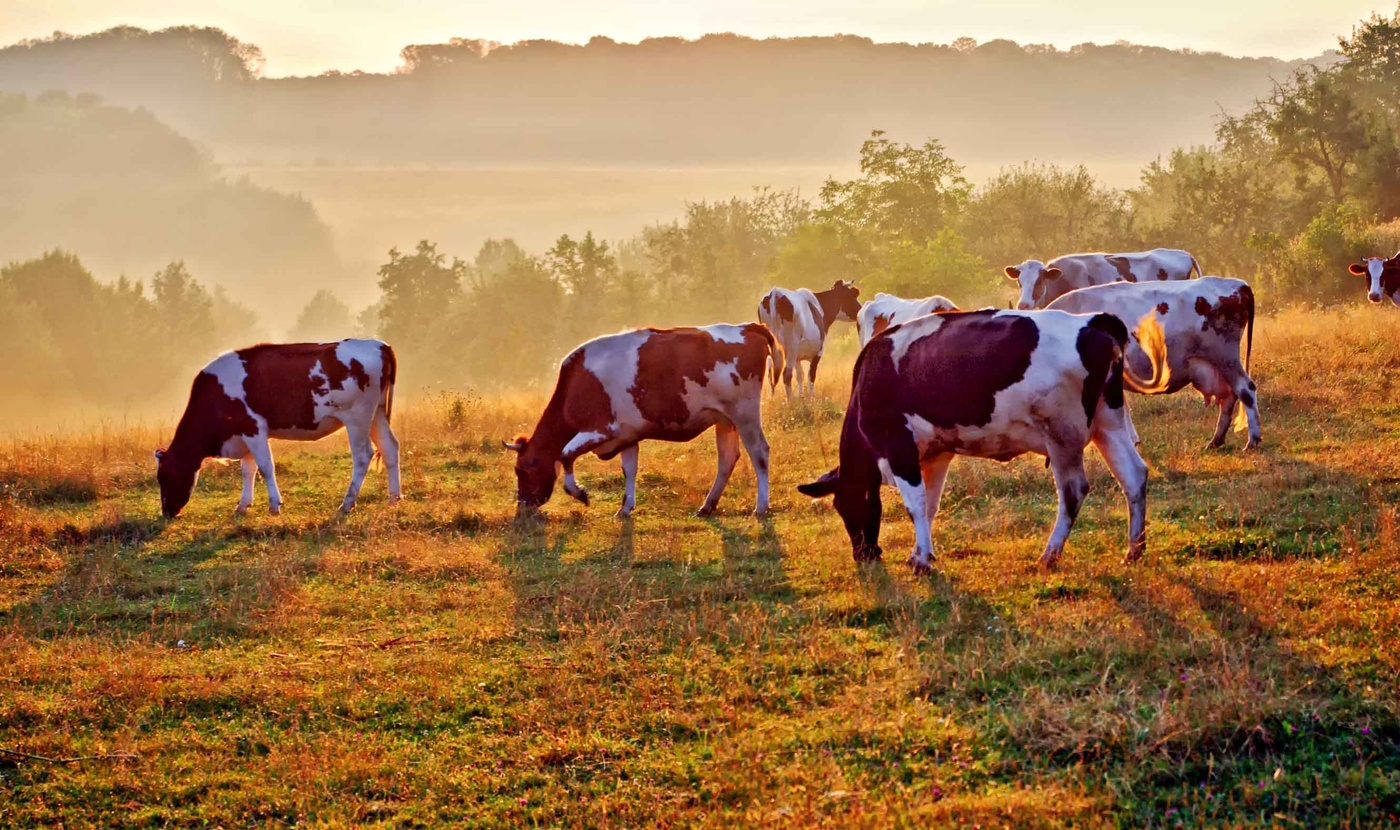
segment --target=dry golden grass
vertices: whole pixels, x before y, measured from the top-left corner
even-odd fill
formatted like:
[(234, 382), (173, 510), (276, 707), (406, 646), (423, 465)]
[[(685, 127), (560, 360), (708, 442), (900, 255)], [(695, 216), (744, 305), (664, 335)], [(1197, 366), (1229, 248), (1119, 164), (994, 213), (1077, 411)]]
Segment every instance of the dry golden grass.
[(1267, 442), (1259, 453), (1203, 451), (1215, 418), (1188, 393), (1131, 403), (1153, 473), (1147, 560), (1124, 566), (1125, 508), (1102, 464), (1091, 464), (1093, 489), (1059, 572), (1041, 572), (1034, 561), (1053, 518), (1054, 493), (1040, 460), (955, 463), (937, 532), (935, 576), (915, 580), (900, 563), (913, 531), (896, 509), (885, 520), (890, 565), (855, 566), (836, 515), (791, 488), (832, 464), (848, 367), (828, 365), (815, 404), (769, 406), (776, 509), (770, 522), (751, 519), (752, 473), (741, 467), (716, 519), (692, 519), (714, 469), (711, 442), (643, 447), (638, 515), (628, 524), (611, 518), (622, 487), (616, 464), (581, 463), (593, 508), (555, 497), (542, 523), (513, 522), (511, 456), (496, 441), (530, 425), (540, 395), (401, 407), (407, 502), (387, 509), (377, 475), (349, 520), (330, 521), (350, 469), (342, 439), (279, 447), (285, 514), (236, 519), (237, 467), (210, 466), (181, 518), (161, 522), (149, 455), (160, 429), (6, 443), (0, 472), (0, 748), (52, 759), (121, 755), (66, 764), (0, 754), (0, 823), (9, 826), (317, 824), (321, 825), (858, 826), (1386, 826), (1400, 821), (1400, 523), (1400, 394), (1390, 382), (1400, 356), (1400, 316), (1371, 308), (1326, 314), (1296, 311), (1261, 320), (1254, 353)]

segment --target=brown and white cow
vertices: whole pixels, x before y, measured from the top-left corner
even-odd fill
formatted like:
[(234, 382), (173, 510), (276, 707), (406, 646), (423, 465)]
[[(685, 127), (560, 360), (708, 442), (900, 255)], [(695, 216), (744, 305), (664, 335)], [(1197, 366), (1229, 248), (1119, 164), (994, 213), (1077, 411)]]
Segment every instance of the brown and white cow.
[(1020, 289), (1017, 308), (1023, 310), (1048, 307), (1055, 299), (1072, 290), (1117, 282), (1151, 282), (1189, 279), (1193, 272), (1199, 277), (1202, 273), (1193, 256), (1185, 250), (1159, 248), (1144, 252), (1112, 254), (1102, 253), (1075, 254), (1058, 257), (1046, 263), (1033, 259), (1004, 269), (1008, 279), (1019, 283)]
[(626, 490), (618, 516), (627, 517), (634, 510), (639, 441), (653, 439), (686, 443), (714, 426), (718, 451), (718, 470), (712, 487), (698, 513), (703, 516), (713, 512), (738, 459), (741, 441), (754, 467), (757, 480), (756, 515), (765, 515), (769, 504), (768, 445), (761, 426), (761, 397), (765, 364), (770, 358), (779, 366), (783, 357), (773, 335), (762, 325), (753, 323), (692, 328), (641, 329), (595, 338), (574, 349), (562, 362), (555, 390), (532, 434), (505, 445), (518, 453), (516, 464), (518, 512), (531, 512), (549, 500), (561, 467), (565, 492), (587, 505), (589, 495), (574, 481), (574, 460), (590, 451), (605, 461), (620, 455)]
[[(1255, 304), (1251, 287), (1241, 280), (1216, 277), (1203, 277), (1188, 282), (1140, 283), (1117, 283), (1075, 290), (1055, 300), (1049, 307), (1073, 313), (1107, 312), (1125, 321), (1138, 321), (1145, 315), (1153, 315), (1162, 326), (1172, 381), (1161, 393), (1170, 394), (1190, 385), (1202, 394), (1207, 404), (1217, 403), (1220, 413), (1210, 447), (1221, 447), (1233, 420), (1237, 429), (1249, 428), (1246, 449), (1256, 447), (1262, 440), (1256, 385), (1248, 373), (1252, 344)], [(1137, 343), (1129, 343), (1127, 361), (1140, 372), (1149, 371), (1146, 357)], [(1244, 339), (1244, 360), (1242, 364), (1240, 340)], [(1235, 416), (1237, 403), (1242, 405), (1241, 416)]]
[(156, 451), (162, 511), (167, 518), (175, 518), (189, 501), (203, 461), (211, 456), (241, 460), (244, 490), (235, 512), (244, 514), (252, 502), (255, 473), (260, 471), (267, 487), (271, 514), (278, 514), (283, 503), (275, 474), (269, 438), (304, 441), (319, 439), (345, 427), (353, 460), (352, 478), (339, 510), (352, 510), (377, 447), (387, 471), (390, 504), (400, 498), (398, 441), (389, 426), (397, 364), (393, 349), (379, 340), (350, 340), (326, 343), (264, 344), (222, 354), (209, 363), (195, 378), (188, 403), (169, 447)]
[[(1128, 560), (1135, 560), (1144, 552), (1147, 468), (1137, 451), (1123, 387), (1145, 390), (1166, 384), (1165, 370), (1145, 380), (1123, 366), (1127, 327), (1113, 315), (1073, 315), (1057, 311), (983, 311), (930, 314), (893, 327), (874, 337), (857, 358), (851, 396), (841, 434), (838, 467), (798, 490), (812, 497), (833, 496), (858, 561), (880, 558), (881, 482), (896, 486), (915, 525), (916, 544), (908, 562), (917, 574), (930, 571), (933, 556), (931, 531), (950, 464), (956, 454), (1007, 461), (1030, 451), (1047, 457), (1059, 492), (1058, 518), (1040, 560), (1051, 566), (1059, 557), (1089, 486), (1082, 461), (1087, 443), (1096, 445), (1126, 495), (1130, 510)], [(1160, 331), (1149, 317), (1138, 330), (1150, 353), (1161, 343)]]
[(1395, 305), (1400, 306), (1400, 251), (1394, 256), (1388, 259), (1381, 257), (1369, 257), (1358, 263), (1351, 264), (1348, 270), (1352, 275), (1368, 277), (1368, 299), (1373, 303), (1380, 303), (1383, 297), (1390, 299)]
[(774, 363), (771, 386), (775, 388), (778, 376), (782, 376), (788, 398), (792, 397), (792, 378), (795, 370), (798, 375), (799, 394), (802, 390), (800, 361), (808, 361), (807, 394), (813, 394), (817, 368), (822, 356), (827, 335), (832, 324), (838, 320), (855, 322), (860, 311), (859, 290), (852, 282), (838, 280), (831, 288), (821, 292), (814, 292), (805, 288), (794, 290), (774, 287), (759, 304), (758, 319), (775, 335), (782, 348), (783, 357)]
[(945, 297), (937, 295), (919, 299), (906, 299), (882, 292), (861, 306), (857, 319), (857, 329), (860, 342), (863, 347), (874, 336), (889, 327), (931, 313), (958, 310), (957, 306)]

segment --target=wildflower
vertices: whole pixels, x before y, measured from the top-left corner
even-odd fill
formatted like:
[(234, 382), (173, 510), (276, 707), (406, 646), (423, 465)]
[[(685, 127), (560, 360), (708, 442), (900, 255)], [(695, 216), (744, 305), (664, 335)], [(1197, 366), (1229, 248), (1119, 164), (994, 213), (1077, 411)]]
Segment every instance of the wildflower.
[(1362, 735), (1369, 735), (1370, 731), (1369, 727), (1363, 727), (1359, 730)]

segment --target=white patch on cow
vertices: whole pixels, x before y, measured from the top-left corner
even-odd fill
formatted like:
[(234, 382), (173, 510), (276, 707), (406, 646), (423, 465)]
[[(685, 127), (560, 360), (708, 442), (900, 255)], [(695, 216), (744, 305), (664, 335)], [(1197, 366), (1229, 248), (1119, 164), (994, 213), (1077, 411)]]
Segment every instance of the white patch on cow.
[(916, 299), (905, 299), (891, 294), (879, 293), (876, 297), (862, 306), (858, 315), (857, 326), (860, 343), (864, 345), (875, 335), (874, 326), (876, 321), (882, 318), (886, 320), (886, 327), (904, 323), (917, 317), (936, 312), (956, 310), (956, 306), (945, 297), (938, 295)]
[(1122, 260), (1138, 283), (1160, 283), (1159, 273), (1166, 272), (1167, 281), (1187, 280), (1197, 268), (1193, 255), (1184, 250), (1159, 248), (1148, 251), (1110, 254), (1101, 252), (1072, 254), (1058, 257), (1048, 262), (1044, 267), (1059, 268), (1061, 276), (1052, 281), (1045, 281), (1036, 292), (1033, 280), (1028, 289), (1024, 272), (1022, 276), (1022, 290), (1018, 305), (1019, 309), (1046, 308), (1059, 297), (1073, 290), (1123, 281), (1123, 276), (1113, 260)]
[(241, 459), (247, 456), (249, 452), (247, 444), (243, 436), (233, 436), (222, 443), (220, 450), (219, 457), (227, 459)]
[(608, 437), (606, 434), (597, 432), (586, 432), (578, 434), (571, 440), (566, 445), (561, 453), (561, 457), (567, 457), (577, 455), (580, 448), (604, 440)]
[(717, 324), (700, 328), (705, 331), (717, 342), (735, 344), (741, 344), (745, 342), (744, 326), (731, 324)]
[(583, 354), (584, 368), (594, 375), (607, 393), (614, 415), (612, 432), (616, 438), (644, 428), (646, 421), (636, 404), (631, 391), (637, 379), (640, 347), (652, 336), (648, 330), (636, 330), (594, 339), (579, 347)]
[(1036, 308), (1036, 287), (1042, 273), (1047, 266), (1039, 260), (1030, 259), (1014, 267), (1020, 272), (1017, 278), (1020, 292), (1017, 302), (1017, 309), (1026, 310)]
[(893, 345), (892, 350), (892, 359), (896, 370), (913, 343), (937, 331), (943, 323), (943, 318), (931, 315), (917, 318), (903, 325), (889, 335)]
[[(1369, 285), (1368, 296), (1374, 302), (1379, 302), (1382, 296), (1382, 287), (1381, 278), (1384, 271), (1385, 260), (1377, 257), (1371, 257), (1366, 260), (1369, 279)], [(1400, 301), (1393, 298), (1398, 306)]]
[(246, 401), (245, 384), (247, 376), (247, 370), (241, 358), (234, 352), (227, 352), (218, 356), (205, 367), (203, 371), (213, 376), (217, 379), (226, 395), (233, 400)]

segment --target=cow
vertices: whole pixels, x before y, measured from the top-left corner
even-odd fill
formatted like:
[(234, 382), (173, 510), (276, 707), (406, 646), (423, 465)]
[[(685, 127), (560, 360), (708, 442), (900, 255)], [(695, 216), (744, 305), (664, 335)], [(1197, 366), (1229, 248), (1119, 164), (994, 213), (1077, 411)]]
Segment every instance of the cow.
[[(1114, 283), (1075, 290), (1056, 299), (1049, 307), (1073, 313), (1107, 312), (1129, 322), (1150, 314), (1156, 318), (1163, 330), (1172, 382), (1162, 393), (1168, 394), (1190, 385), (1200, 392), (1208, 405), (1215, 402), (1219, 407), (1218, 423), (1209, 447), (1220, 448), (1233, 421), (1238, 429), (1248, 427), (1247, 450), (1258, 446), (1262, 440), (1256, 385), (1248, 373), (1252, 344), (1255, 305), (1253, 291), (1247, 283), (1237, 279), (1203, 276), (1199, 280), (1153, 283)], [(1147, 371), (1147, 359), (1136, 342), (1129, 344), (1126, 361), (1140, 371)], [(1241, 338), (1245, 340), (1243, 365), (1241, 361)], [(1242, 405), (1239, 416), (1235, 416), (1237, 403)]]
[(787, 396), (792, 398), (792, 378), (795, 370), (798, 375), (799, 394), (802, 390), (800, 361), (808, 361), (807, 394), (813, 394), (816, 372), (823, 353), (826, 338), (831, 325), (838, 320), (855, 322), (860, 311), (859, 290), (852, 282), (837, 280), (831, 288), (821, 292), (813, 292), (806, 288), (793, 290), (774, 287), (759, 304), (758, 319), (773, 332), (782, 348), (785, 363), (774, 363), (771, 386), (775, 391), (778, 375), (782, 375)]
[(195, 376), (188, 402), (169, 446), (155, 451), (162, 513), (173, 520), (189, 501), (204, 459), (215, 457), (241, 460), (243, 491), (235, 512), (242, 516), (252, 503), (255, 474), (260, 471), (267, 489), (271, 514), (278, 515), (284, 503), (276, 479), (269, 438), (312, 442), (345, 428), (353, 461), (352, 477), (340, 508), (342, 515), (353, 509), (376, 448), (387, 471), (390, 505), (400, 499), (399, 444), (389, 424), (398, 362), (390, 346), (378, 340), (351, 339), (327, 343), (263, 344), (218, 355)]
[[(1145, 549), (1147, 467), (1137, 451), (1123, 388), (1147, 391), (1164, 385), (1169, 378), (1163, 361), (1151, 378), (1139, 378), (1122, 360), (1128, 332), (1123, 322), (1110, 314), (1074, 315), (1058, 311), (983, 310), (932, 314), (890, 328), (870, 340), (856, 360), (852, 391), (840, 437), (838, 467), (797, 489), (814, 499), (833, 495), (858, 562), (880, 558), (881, 482), (896, 486), (914, 522), (916, 542), (908, 563), (918, 575), (932, 570), (931, 525), (937, 513), (948, 469), (956, 454), (1007, 461), (1030, 451), (1047, 457), (1059, 494), (1058, 517), (1040, 560), (1046, 567), (1056, 564), (1089, 487), (1083, 464), (1084, 447), (1095, 444), (1127, 498), (1130, 511), (1128, 561), (1139, 559)], [(1161, 357), (1161, 331), (1149, 316), (1138, 329), (1149, 356)]]
[(760, 323), (667, 329), (644, 328), (596, 338), (577, 347), (562, 360), (555, 389), (532, 434), (504, 444), (516, 453), (517, 515), (532, 515), (550, 498), (561, 467), (565, 492), (588, 506), (589, 495), (574, 479), (574, 460), (590, 451), (605, 461), (620, 455), (625, 484), (624, 500), (616, 515), (625, 519), (634, 511), (639, 442), (651, 439), (686, 443), (714, 426), (718, 453), (718, 467), (714, 483), (697, 515), (706, 516), (714, 511), (737, 461), (741, 441), (758, 478), (755, 515), (764, 516), (769, 506), (768, 445), (761, 426), (761, 398), (765, 363), (770, 359), (781, 366), (783, 352), (772, 333)]
[(1189, 279), (1193, 272), (1198, 276), (1203, 273), (1193, 256), (1185, 250), (1159, 248), (1144, 252), (1116, 254), (1096, 253), (1065, 255), (1046, 263), (1033, 259), (1004, 269), (1007, 278), (1020, 284), (1020, 293), (1016, 308), (1023, 310), (1045, 308), (1059, 296), (1080, 288), (1117, 282), (1151, 282)]
[(857, 318), (857, 329), (860, 342), (863, 347), (874, 336), (894, 324), (901, 323), (926, 314), (944, 311), (958, 311), (957, 306), (945, 297), (936, 295), (920, 299), (906, 299), (886, 293), (878, 293), (875, 298), (862, 305)]
[(1395, 305), (1400, 306), (1400, 251), (1394, 256), (1388, 259), (1381, 257), (1369, 257), (1358, 263), (1351, 264), (1348, 270), (1352, 275), (1368, 277), (1368, 298), (1373, 303), (1380, 303), (1383, 296), (1390, 299)]

